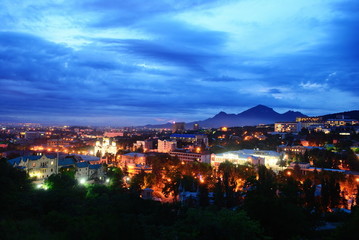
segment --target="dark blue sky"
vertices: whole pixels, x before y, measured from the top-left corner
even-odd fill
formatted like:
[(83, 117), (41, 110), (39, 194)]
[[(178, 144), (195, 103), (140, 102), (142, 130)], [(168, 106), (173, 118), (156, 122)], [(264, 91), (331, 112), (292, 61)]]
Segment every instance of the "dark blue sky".
[(359, 97), (359, 2), (355, 0), (342, 1), (330, 0), (276, 0), (210, 1), (206, 0), (158, 1), (130, 0), (126, 1), (98, 0), (68, 1), (62, 0), (44, 1), (2, 0), (0, 12), (0, 86), (1, 96), (0, 121), (32, 122), (70, 124), (119, 125), (139, 125), (149, 123), (202, 120), (222, 111), (237, 113), (259, 104), (264, 104), (278, 111), (297, 110), (309, 115), (314, 115), (358, 109)]

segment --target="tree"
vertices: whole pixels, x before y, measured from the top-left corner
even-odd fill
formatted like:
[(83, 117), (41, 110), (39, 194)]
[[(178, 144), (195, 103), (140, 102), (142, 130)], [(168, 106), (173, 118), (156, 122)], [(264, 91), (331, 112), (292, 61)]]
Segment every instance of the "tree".
[(124, 181), (123, 182), (124, 174), (120, 168), (114, 167), (109, 167), (107, 171), (107, 178), (108, 178), (110, 182), (109, 183), (110, 188), (113, 189), (118, 190), (123, 189)]
[(45, 186), (49, 189), (57, 191), (63, 190), (67, 190), (73, 188), (77, 185), (75, 178), (67, 174), (63, 173), (59, 173), (57, 174), (53, 174), (46, 179), (44, 183)]
[(315, 199), (315, 186), (312, 181), (308, 178), (306, 178), (303, 184), (304, 201), (304, 205), (308, 208), (312, 208), (314, 207)]
[(209, 204), (209, 197), (208, 195), (209, 193), (207, 184), (199, 184), (198, 188), (199, 206), (204, 207), (208, 206)]

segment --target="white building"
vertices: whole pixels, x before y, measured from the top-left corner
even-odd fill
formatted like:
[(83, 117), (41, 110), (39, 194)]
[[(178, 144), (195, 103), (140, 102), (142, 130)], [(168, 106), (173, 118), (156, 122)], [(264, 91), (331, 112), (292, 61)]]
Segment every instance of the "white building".
[(109, 138), (103, 138), (102, 141), (96, 141), (96, 143), (94, 149), (94, 153), (95, 155), (100, 154), (102, 158), (107, 153), (111, 154), (116, 155), (117, 151), (117, 148), (116, 143)]
[(260, 150), (242, 149), (244, 150), (233, 151), (217, 154), (212, 154), (211, 159), (211, 165), (215, 166), (219, 166), (220, 163), (227, 161), (229, 161), (235, 164), (241, 164), (250, 163), (256, 165), (264, 165), (275, 170), (279, 168), (278, 163), (280, 159), (280, 154), (274, 151)]
[(14, 167), (20, 168), (26, 171), (29, 175), (33, 179), (35, 183), (41, 184), (46, 179), (53, 174), (58, 174), (61, 170), (69, 169), (73, 169), (75, 172), (75, 179), (79, 180), (84, 179), (85, 181), (94, 180), (103, 180), (105, 176), (104, 168), (103, 168), (102, 164), (94, 164), (92, 165), (85, 161), (81, 162), (76, 162), (75, 158), (68, 158), (60, 159), (57, 157), (52, 157), (44, 155), (40, 155), (38, 156), (24, 156), (9, 160), (8, 162)]
[(169, 153), (171, 154), (170, 155), (174, 157), (178, 157), (180, 161), (185, 162), (191, 162), (196, 161), (206, 163), (210, 163), (211, 155), (209, 154), (201, 153), (187, 152), (173, 151)]
[(173, 141), (163, 140), (158, 140), (158, 152), (167, 153), (168, 153), (175, 150), (177, 147), (177, 142), (172, 140)]
[(54, 173), (58, 173), (58, 158), (56, 157), (48, 157), (45, 155), (40, 155), (38, 156), (25, 156), (12, 159), (8, 161), (13, 167), (17, 167), (23, 169), (25, 169), (31, 178), (42, 179), (42, 180), (48, 177), (52, 174)]
[(249, 155), (239, 151), (229, 151), (231, 152), (227, 152), (218, 154), (212, 154), (211, 157), (211, 165), (217, 167), (223, 162), (228, 161), (234, 164), (241, 165), (248, 163), (255, 165), (263, 165), (265, 164), (265, 160), (264, 158), (256, 157), (252, 155)]

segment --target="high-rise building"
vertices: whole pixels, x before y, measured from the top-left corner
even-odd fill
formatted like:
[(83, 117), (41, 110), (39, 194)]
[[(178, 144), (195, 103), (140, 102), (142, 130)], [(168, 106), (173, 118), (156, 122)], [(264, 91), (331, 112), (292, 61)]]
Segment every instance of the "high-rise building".
[(193, 126), (193, 130), (199, 130), (200, 128), (199, 124), (197, 123), (196, 122)]
[(169, 152), (174, 151), (177, 147), (177, 142), (173, 140), (172, 141), (164, 140), (158, 140), (158, 152), (168, 153)]

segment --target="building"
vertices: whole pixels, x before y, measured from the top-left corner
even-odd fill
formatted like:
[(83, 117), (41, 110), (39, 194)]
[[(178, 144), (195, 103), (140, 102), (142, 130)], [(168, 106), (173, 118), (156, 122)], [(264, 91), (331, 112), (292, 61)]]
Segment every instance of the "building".
[(185, 129), (185, 122), (174, 122), (172, 128), (172, 132), (174, 133), (179, 132), (183, 132)]
[(173, 140), (158, 140), (158, 152), (167, 153), (168, 153), (175, 150), (177, 147), (177, 141)]
[(128, 153), (121, 156), (121, 165), (124, 166), (130, 164), (140, 164), (144, 165), (146, 162), (146, 155), (142, 153), (132, 152), (130, 153)]
[(193, 130), (199, 130), (200, 128), (199, 124), (197, 123), (196, 122), (193, 126)]
[(124, 132), (105, 132), (104, 135), (104, 137), (110, 138), (115, 137), (122, 137), (124, 136)]
[(277, 132), (282, 132), (293, 133), (298, 132), (298, 123), (296, 122), (276, 122), (274, 127), (274, 131)]
[(206, 134), (171, 134), (170, 137), (171, 140), (175, 140), (178, 142), (191, 143), (197, 145), (201, 145), (203, 144), (206, 148), (208, 145), (208, 138)]
[(43, 155), (40, 155), (36, 156), (25, 156), (12, 159), (8, 161), (13, 167), (17, 167), (25, 170), (29, 174), (30, 178), (34, 178), (38, 180), (42, 181), (51, 175), (51, 174), (58, 173), (58, 157), (54, 157)]
[(46, 132), (34, 131), (28, 131), (26, 132), (25, 133), (25, 139), (33, 140), (38, 139), (42, 139), (46, 138)]
[(111, 154), (116, 155), (117, 151), (117, 147), (115, 142), (110, 138), (103, 138), (102, 140), (96, 141), (96, 143), (94, 149), (94, 154), (97, 156), (103, 157), (107, 153)]
[(169, 153), (171, 154), (170, 155), (174, 157), (178, 157), (180, 161), (185, 162), (192, 162), (196, 161), (206, 163), (210, 163), (211, 159), (211, 155), (210, 154), (202, 153), (185, 152), (179, 151), (173, 151)]
[(228, 161), (234, 164), (241, 165), (248, 163), (255, 165), (265, 165), (265, 160), (264, 158), (256, 157), (252, 155), (246, 154), (240, 151), (229, 151), (231, 152), (227, 152), (218, 154), (212, 154), (211, 157), (211, 165), (215, 167), (217, 167), (222, 163), (226, 161)]
[(298, 154), (303, 154), (307, 151), (317, 148), (318, 149), (324, 149), (323, 147), (319, 147), (305, 146), (291, 146), (281, 145), (277, 147), (277, 152), (293, 153)]
[(79, 180), (84, 180), (85, 182), (97, 180), (104, 180), (105, 176), (105, 172), (102, 164), (94, 164), (92, 165), (85, 161), (79, 162), (73, 157), (68, 157), (61, 159), (57, 156), (57, 157), (48, 156), (44, 155), (39, 155), (35, 156), (24, 156), (9, 160), (8, 162), (14, 167), (20, 168), (26, 171), (36, 184), (41, 184), (49, 177), (53, 174), (57, 174), (63, 171), (75, 171), (75, 179)]
[(211, 165), (215, 166), (219, 166), (220, 163), (227, 161), (229, 161), (235, 164), (239, 164), (250, 163), (256, 165), (264, 165), (269, 168), (276, 170), (280, 170), (278, 164), (281, 156), (278, 152), (265, 150), (261, 150), (255, 149), (256, 150), (248, 149), (242, 149), (244, 150), (233, 151), (217, 154), (212, 154), (211, 159)]
[(151, 140), (145, 140), (143, 141), (135, 141), (137, 142), (133, 144), (134, 151), (135, 150), (141, 148), (145, 151), (145, 152), (151, 149), (153, 149), (153, 141)]
[(354, 119), (329, 119), (326, 121), (326, 125), (327, 124), (331, 126), (341, 126), (350, 125), (354, 125), (359, 123), (359, 121)]
[(297, 116), (296, 121), (298, 124), (298, 131), (302, 131), (300, 130), (304, 128), (307, 129), (309, 126), (314, 125), (319, 125), (324, 123), (322, 117), (298, 117)]

